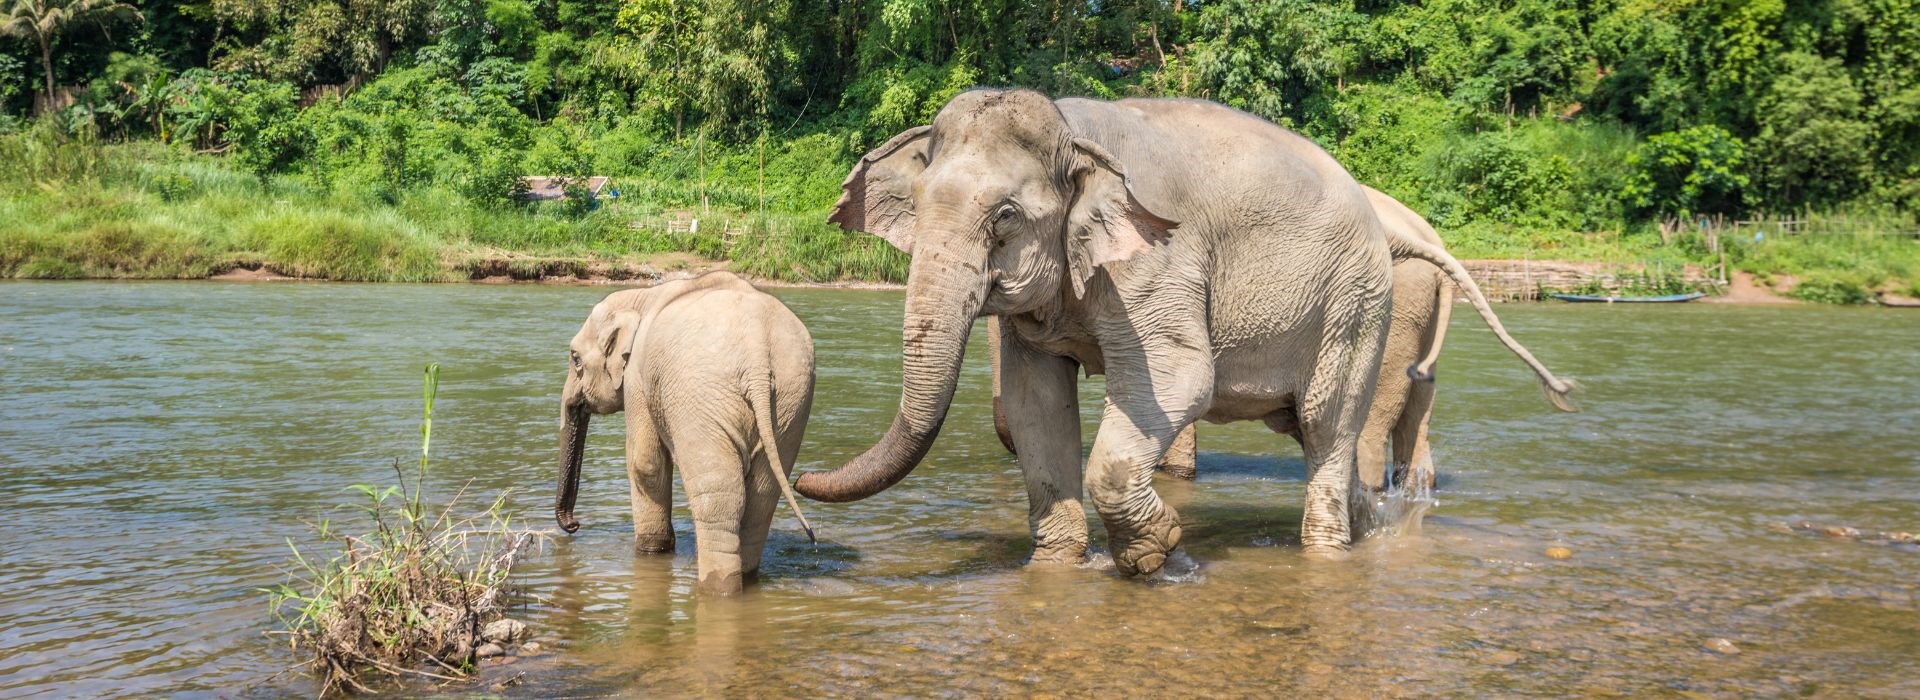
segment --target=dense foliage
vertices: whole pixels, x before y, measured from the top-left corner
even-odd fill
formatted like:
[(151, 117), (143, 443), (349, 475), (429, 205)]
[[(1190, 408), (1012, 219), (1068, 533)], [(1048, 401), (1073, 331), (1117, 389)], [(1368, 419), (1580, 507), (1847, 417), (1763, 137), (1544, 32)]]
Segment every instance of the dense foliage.
[(1028, 85), (1059, 96), (1192, 96), (1219, 100), (1298, 130), (1322, 144), (1362, 180), (1410, 203), (1471, 253), (1558, 255), (1644, 238), (1665, 243), (1655, 223), (1710, 216), (1845, 211), (1909, 226), (1920, 207), (1920, 9), (1914, 0), (1427, 0), (1127, 0), (1028, 2), (1006, 0), (128, 0), (129, 7), (90, 0), (6, 0), (17, 18), (54, 6), (94, 9), (58, 26), (51, 45), (12, 23), (0, 41), (0, 100), (18, 132), (37, 102), (73, 100), (50, 117), (63, 130), (223, 154), (231, 169), (325, 196), (398, 206), (408, 197), (453, 197), (472, 206), (506, 205), (517, 174), (617, 175), (644, 209), (711, 207), (741, 212), (816, 213), (833, 201), (838, 179), (856, 154), (910, 125), (926, 122), (953, 93), (975, 85)]

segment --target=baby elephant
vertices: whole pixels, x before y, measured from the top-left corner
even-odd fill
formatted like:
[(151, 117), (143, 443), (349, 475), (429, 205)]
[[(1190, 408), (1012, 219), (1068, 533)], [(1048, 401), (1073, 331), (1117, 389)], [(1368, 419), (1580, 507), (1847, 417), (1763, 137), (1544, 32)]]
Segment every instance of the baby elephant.
[(808, 418), (814, 385), (813, 345), (807, 329), (785, 305), (729, 272), (711, 272), (697, 278), (613, 293), (597, 305), (571, 343), (570, 364), (562, 399), (561, 472), (555, 513), (560, 526), (570, 534), (580, 528), (574, 514), (589, 416), (625, 410), (627, 458), (637, 551), (673, 551), (671, 463), (680, 466), (694, 523), (701, 589), (731, 595), (756, 575), (775, 506), (782, 491), (811, 540), (812, 535), (790, 487), (787, 465), (793, 464)]

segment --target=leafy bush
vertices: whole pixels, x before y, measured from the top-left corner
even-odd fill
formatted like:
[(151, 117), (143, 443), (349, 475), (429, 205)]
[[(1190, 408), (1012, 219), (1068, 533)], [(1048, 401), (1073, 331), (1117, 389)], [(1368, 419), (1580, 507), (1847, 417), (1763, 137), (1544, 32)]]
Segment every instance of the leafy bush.
[(1798, 282), (1791, 292), (1791, 296), (1798, 299), (1820, 303), (1848, 305), (1862, 305), (1875, 303), (1877, 297), (1869, 280), (1863, 275), (1837, 271), (1823, 271), (1812, 274)]
[(1628, 177), (1621, 194), (1640, 211), (1685, 217), (1695, 214), (1732, 212), (1739, 206), (1741, 193), (1749, 181), (1744, 169), (1746, 157), (1744, 144), (1724, 129), (1714, 125), (1705, 125), (1652, 136), (1627, 156)]

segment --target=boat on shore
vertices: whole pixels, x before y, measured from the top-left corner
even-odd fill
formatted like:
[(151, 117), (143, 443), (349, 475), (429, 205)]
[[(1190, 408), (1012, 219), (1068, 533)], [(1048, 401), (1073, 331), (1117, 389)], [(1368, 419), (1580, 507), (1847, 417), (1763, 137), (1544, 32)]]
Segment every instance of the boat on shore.
[(1605, 296), (1552, 293), (1547, 296), (1567, 302), (1584, 303), (1678, 303), (1692, 301), (1707, 296), (1702, 292), (1692, 292), (1681, 294), (1650, 296)]

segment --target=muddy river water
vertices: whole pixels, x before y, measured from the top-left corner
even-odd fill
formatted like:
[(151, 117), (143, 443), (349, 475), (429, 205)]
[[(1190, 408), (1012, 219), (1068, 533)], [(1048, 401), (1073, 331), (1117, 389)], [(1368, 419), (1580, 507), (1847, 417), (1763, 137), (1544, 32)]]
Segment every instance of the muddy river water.
[[(1080, 569), (1029, 569), (1022, 481), (992, 433), (982, 332), (977, 334), (952, 416), (928, 460), (900, 486), (865, 502), (809, 508), (821, 542), (809, 545), (782, 505), (759, 587), (738, 600), (695, 596), (690, 523), (679, 511), (680, 555), (632, 555), (618, 420), (596, 421), (588, 450), (579, 534), (559, 537), (527, 561), (520, 580), (536, 599), (521, 613), (552, 653), (493, 669), (472, 692), (517, 675), (505, 696), (704, 695), (938, 696), (1141, 693), (1264, 696), (1706, 695), (1920, 696), (1920, 549), (1775, 528), (1804, 520), (1876, 531), (1920, 531), (1920, 312), (1871, 309), (1519, 305), (1499, 308), (1516, 335), (1559, 372), (1584, 382), (1583, 414), (1553, 414), (1526, 372), (1470, 313), (1456, 313), (1432, 427), (1441, 492), (1418, 532), (1364, 541), (1348, 561), (1309, 560), (1296, 547), (1304, 474), (1297, 445), (1254, 424), (1202, 427), (1199, 482), (1158, 477), (1154, 486), (1182, 514), (1192, 572), (1152, 581), (1121, 580), (1100, 557)], [(0, 298), (0, 697), (311, 695), (311, 681), (277, 673), (291, 658), (261, 631), (270, 624), (264, 597), (304, 519), (349, 518), (347, 484), (391, 482), (392, 460), (416, 454), (420, 365), (443, 365), (433, 454), (440, 487), (514, 492), (512, 509), (551, 531), (558, 393), (567, 340), (604, 288), (186, 283), (3, 283)], [(800, 470), (834, 467), (872, 443), (897, 404), (900, 295), (886, 291), (777, 291), (813, 331), (821, 371)], [(1102, 385), (1083, 381), (1083, 413), (1091, 420)]]

